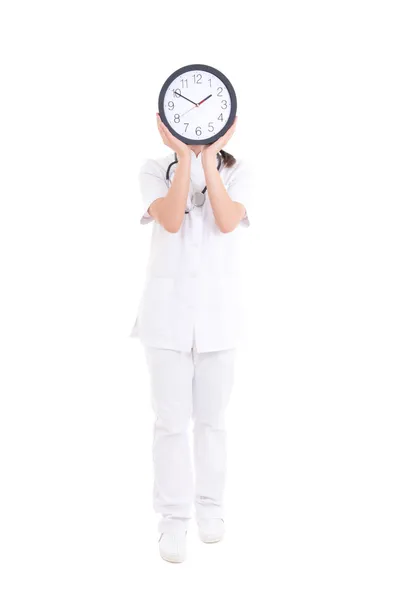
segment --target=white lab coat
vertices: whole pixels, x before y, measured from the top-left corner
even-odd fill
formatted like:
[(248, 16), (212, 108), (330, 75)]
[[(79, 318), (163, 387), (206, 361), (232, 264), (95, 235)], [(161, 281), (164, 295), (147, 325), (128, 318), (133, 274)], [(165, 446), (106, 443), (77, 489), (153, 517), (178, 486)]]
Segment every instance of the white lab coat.
[[(202, 208), (195, 208), (186, 216), (178, 233), (169, 233), (149, 215), (148, 208), (154, 200), (167, 194), (166, 172), (169, 164), (174, 161), (174, 153), (157, 160), (147, 160), (141, 168), (139, 179), (144, 211), (141, 217), (141, 224), (153, 223), (152, 239), (146, 281), (134, 327), (131, 332), (131, 337), (138, 337), (145, 346), (188, 352), (193, 348), (194, 339), (198, 353), (235, 348), (242, 337), (244, 312), (241, 300), (239, 247), (241, 232), (249, 225), (250, 179), (247, 167), (239, 160), (230, 168), (221, 166), (220, 172), (222, 180), (231, 198), (245, 205), (247, 212), (240, 225), (231, 233), (222, 233), (217, 227), (208, 195)], [(200, 154), (191, 153), (191, 189), (186, 206), (191, 207), (190, 194), (202, 190), (206, 184)], [(175, 166), (172, 166), (170, 176), (172, 181)]]

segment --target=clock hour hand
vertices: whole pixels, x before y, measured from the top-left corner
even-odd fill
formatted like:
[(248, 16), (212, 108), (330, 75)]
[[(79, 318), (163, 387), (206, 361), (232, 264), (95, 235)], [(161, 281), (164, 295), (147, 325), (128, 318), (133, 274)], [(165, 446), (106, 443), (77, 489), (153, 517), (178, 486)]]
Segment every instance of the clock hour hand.
[(179, 97), (183, 98), (187, 100), (196, 106), (198, 106), (198, 104), (197, 103), (182, 95), (180, 91), (177, 95), (176, 91), (175, 90), (175, 94)]
[(209, 98), (213, 95), (211, 94), (205, 98), (198, 103), (198, 107), (199, 106), (204, 102), (209, 99)]

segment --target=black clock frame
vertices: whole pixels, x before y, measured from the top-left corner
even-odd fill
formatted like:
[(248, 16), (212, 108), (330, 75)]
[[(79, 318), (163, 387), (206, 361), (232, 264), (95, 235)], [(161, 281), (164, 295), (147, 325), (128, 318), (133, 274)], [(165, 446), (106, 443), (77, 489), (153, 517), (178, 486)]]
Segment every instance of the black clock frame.
[[(204, 145), (215, 142), (218, 139), (231, 127), (235, 118), (237, 109), (237, 101), (236, 94), (232, 85), (226, 76), (221, 72), (213, 67), (201, 64), (194, 64), (185, 66), (177, 70), (169, 76), (163, 85), (159, 94), (158, 105), (160, 117), (162, 121), (176, 138), (188, 145)], [(180, 75), (188, 71), (195, 71), (200, 70), (208, 72), (220, 79), (227, 89), (230, 96), (231, 106), (231, 110), (230, 115), (226, 123), (220, 132), (208, 138), (200, 140), (198, 138), (194, 140), (180, 135), (172, 128), (167, 119), (164, 109), (164, 100), (166, 92), (172, 81)]]

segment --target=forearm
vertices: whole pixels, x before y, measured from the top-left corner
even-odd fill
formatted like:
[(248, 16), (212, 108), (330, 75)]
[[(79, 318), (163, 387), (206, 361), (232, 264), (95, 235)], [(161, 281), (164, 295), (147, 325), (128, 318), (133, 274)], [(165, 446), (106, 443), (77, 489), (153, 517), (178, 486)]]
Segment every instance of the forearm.
[(175, 234), (180, 228), (184, 217), (187, 199), (189, 191), (190, 181), (190, 156), (184, 156), (179, 158), (171, 185), (169, 190), (165, 197), (158, 198), (153, 202), (149, 208), (149, 214), (168, 231)]
[(245, 215), (245, 207), (240, 203), (232, 201), (224, 185), (215, 163), (215, 159), (214, 161), (203, 165), (204, 169), (209, 199), (211, 204), (216, 224), (222, 233), (229, 233), (235, 229)]

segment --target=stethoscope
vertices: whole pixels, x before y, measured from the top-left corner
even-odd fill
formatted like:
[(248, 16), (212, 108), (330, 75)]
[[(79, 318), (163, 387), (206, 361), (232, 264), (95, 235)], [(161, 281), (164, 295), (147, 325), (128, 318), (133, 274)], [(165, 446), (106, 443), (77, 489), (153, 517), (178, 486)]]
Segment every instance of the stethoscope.
[[(191, 201), (192, 207), (185, 210), (185, 214), (189, 214), (189, 212), (195, 208), (200, 208), (205, 204), (207, 186), (200, 192), (196, 192), (191, 195)], [(178, 162), (177, 154), (175, 152), (175, 161), (171, 162), (167, 169), (166, 174), (166, 179), (168, 185), (170, 182), (170, 171), (173, 165), (177, 164)], [(218, 163), (217, 168), (219, 172), (222, 160), (220, 153), (216, 156), (218, 157)]]

